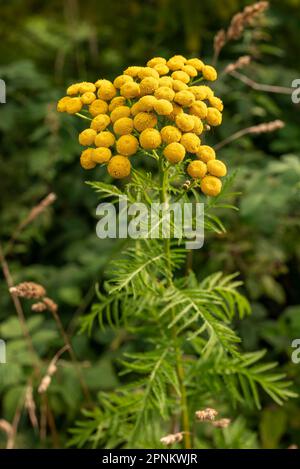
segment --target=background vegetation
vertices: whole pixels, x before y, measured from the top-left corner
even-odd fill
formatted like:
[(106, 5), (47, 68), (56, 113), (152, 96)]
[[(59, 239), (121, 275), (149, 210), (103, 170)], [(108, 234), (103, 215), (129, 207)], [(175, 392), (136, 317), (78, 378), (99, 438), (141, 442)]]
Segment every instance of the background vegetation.
[[(236, 0), (152, 0), (147, 1), (69, 0), (44, 2), (12, 0), (1, 4), (0, 76), (7, 83), (7, 103), (0, 107), (1, 241), (14, 283), (29, 280), (41, 283), (59, 306), (59, 315), (70, 336), (91, 395), (96, 400), (98, 391), (112, 389), (124, 379), (118, 375), (117, 360), (125, 350), (135, 351), (140, 347), (122, 332), (101, 333), (95, 328), (91, 336), (77, 334), (79, 318), (89, 310), (95, 295), (95, 283), (103, 280), (105, 268), (119, 252), (120, 244), (115, 241), (99, 242), (95, 234), (95, 193), (84, 183), (87, 178), (110, 181), (101, 168), (90, 176), (80, 168), (77, 135), (83, 123), (55, 112), (55, 103), (70, 83), (87, 79), (93, 81), (101, 77), (111, 78), (132, 63), (143, 64), (152, 56), (170, 56), (176, 53), (202, 57), (210, 63), (213, 53), (213, 37), (219, 29), (227, 26), (232, 15), (251, 2)], [(221, 216), (228, 230), (226, 235), (209, 237), (194, 259), (194, 270), (202, 276), (220, 270), (229, 273), (239, 271), (245, 285), (244, 292), (251, 302), (253, 314), (236, 326), (241, 332), (246, 350), (266, 348), (268, 358), (278, 362), (299, 388), (299, 366), (291, 364), (291, 340), (300, 337), (300, 246), (299, 242), (300, 162), (300, 119), (299, 106), (292, 104), (290, 95), (255, 90), (231, 76), (224, 76), (217, 91), (225, 103), (224, 124), (214, 134), (211, 143), (216, 143), (241, 128), (278, 119), (285, 121), (285, 127), (274, 133), (245, 136), (219, 152), (232, 171), (238, 169), (234, 187), (243, 194), (236, 199), (240, 212), (224, 212)], [(64, 353), (46, 398), (36, 412), (44, 418), (43, 432), (38, 431), (26, 409), (18, 413), (20, 400), (28, 386), (32, 355), (22, 334), (5, 280), (0, 278), (0, 337), (8, 342), (8, 365), (0, 365), (0, 410), (2, 419), (11, 422), (19, 415), (18, 429), (14, 443), (16, 447), (64, 447), (69, 439), (68, 429), (73, 426), (85, 401), (73, 362)], [(243, 73), (258, 82), (288, 87), (298, 75), (300, 0), (274, 1), (261, 27), (225, 47), (218, 64), (219, 71), (242, 55), (249, 53), (255, 58)], [(282, 408), (267, 401), (261, 411), (250, 409), (246, 416), (232, 415), (235, 422), (228, 434), (219, 433), (210, 443), (217, 447), (254, 447), (277, 448), (300, 442), (300, 402), (294, 399)], [(24, 304), (26, 318), (34, 346), (42, 360), (45, 374), (49, 361), (64, 344), (50, 313), (35, 314)], [(8, 242), (18, 226), (36, 204), (51, 191), (57, 195), (57, 200), (19, 234), (11, 250)], [(6, 434), (0, 432), (0, 447), (6, 447)]]

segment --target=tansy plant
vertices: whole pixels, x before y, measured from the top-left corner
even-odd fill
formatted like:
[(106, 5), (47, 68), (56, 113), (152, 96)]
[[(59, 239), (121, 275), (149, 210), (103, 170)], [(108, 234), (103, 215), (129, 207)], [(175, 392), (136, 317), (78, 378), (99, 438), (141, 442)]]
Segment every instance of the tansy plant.
[[(288, 388), (290, 383), (283, 380), (283, 375), (274, 372), (275, 363), (260, 363), (265, 352), (243, 353), (239, 344), (240, 340), (231, 323), (250, 313), (249, 303), (237, 289), (241, 284), (234, 275), (224, 275), (219, 272), (199, 280), (190, 268), (191, 253), (183, 249), (183, 244), (161, 237), (161, 239), (142, 239), (130, 241), (131, 245), (112, 266), (108, 280), (97, 292), (99, 300), (82, 320), (82, 331), (91, 331), (96, 319), (102, 330), (108, 327), (115, 329), (116, 335), (138, 341), (140, 353), (125, 353), (121, 362), (122, 373), (128, 375), (124, 384), (114, 391), (99, 394), (99, 407), (84, 411), (85, 417), (72, 432), (71, 444), (99, 447), (160, 447), (164, 444), (182, 445), (186, 448), (205, 447), (208, 432), (217, 432), (228, 426), (233, 415), (243, 407), (255, 405), (260, 409), (261, 389), (279, 405), (294, 394)], [(83, 150), (80, 159), (83, 169), (92, 169), (99, 165), (105, 165), (110, 176), (116, 179), (128, 178), (123, 190), (112, 184), (97, 182), (90, 183), (103, 198), (116, 202), (120, 196), (126, 195), (130, 203), (141, 202), (149, 206), (155, 201), (167, 205), (173, 201), (205, 203), (205, 229), (219, 233), (224, 230), (222, 223), (212, 212), (227, 191), (228, 180), (222, 185), (221, 179), (227, 172), (225, 164), (217, 159), (213, 147), (203, 144), (206, 132), (222, 123), (223, 103), (206, 83), (217, 79), (217, 71), (197, 58), (190, 59), (177, 55), (168, 60), (158, 57), (149, 60), (146, 67), (131, 66), (113, 81), (99, 79), (94, 83), (86, 82), (73, 84), (67, 90), (67, 96), (58, 101), (58, 111), (76, 115), (83, 118), (89, 126), (79, 134), (79, 143), (87, 148)], [(152, 158), (158, 169), (153, 174), (131, 169), (135, 161)], [(187, 258), (186, 275), (181, 275)]]

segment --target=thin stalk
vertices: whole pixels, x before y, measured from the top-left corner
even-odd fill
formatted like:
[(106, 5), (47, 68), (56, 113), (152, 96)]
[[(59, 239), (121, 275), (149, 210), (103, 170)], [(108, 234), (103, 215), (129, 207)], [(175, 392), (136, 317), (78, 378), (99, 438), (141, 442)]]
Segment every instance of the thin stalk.
[[(176, 323), (172, 328), (172, 337), (174, 344), (176, 361), (177, 375), (179, 383), (181, 398), (181, 412), (184, 441), (184, 449), (191, 449), (191, 440), (189, 416), (188, 409), (186, 388), (184, 382), (184, 370), (181, 351), (178, 342), (178, 335)], [(162, 158), (160, 156), (159, 163), (160, 187), (161, 187), (160, 198), (161, 203), (168, 203), (168, 172), (164, 170)], [(170, 238), (164, 238), (164, 250), (167, 262), (169, 275), (168, 278), (168, 283), (171, 287), (173, 283), (172, 276), (172, 270), (170, 254)], [(172, 319), (174, 319), (174, 311), (172, 308)]]

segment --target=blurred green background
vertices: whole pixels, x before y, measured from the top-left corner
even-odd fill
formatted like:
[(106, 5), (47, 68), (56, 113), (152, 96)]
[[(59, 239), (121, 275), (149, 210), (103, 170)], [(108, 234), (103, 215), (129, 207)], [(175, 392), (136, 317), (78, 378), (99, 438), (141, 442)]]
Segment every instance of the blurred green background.
[[(70, 334), (79, 359), (85, 362), (85, 378), (93, 395), (101, 389), (112, 389), (119, 381), (116, 359), (128, 345), (123, 339), (95, 331), (90, 338), (77, 334), (78, 318), (88, 310), (93, 300), (95, 283), (102, 280), (105, 267), (121, 248), (117, 242), (100, 243), (95, 234), (97, 197), (84, 182), (88, 179), (109, 180), (103, 169), (88, 173), (79, 167), (80, 148), (77, 139), (82, 123), (74, 117), (56, 114), (55, 103), (71, 82), (115, 77), (130, 64), (143, 64), (153, 56), (169, 57), (177, 53), (204, 58), (209, 64), (213, 55), (213, 37), (220, 28), (227, 27), (232, 16), (250, 2), (238, 0), (127, 0), (52, 0), (47, 2), (12, 0), (8, 2), (0, 1), (0, 76), (7, 84), (7, 104), (0, 104), (0, 207), (0, 235), (3, 249), (18, 225), (38, 202), (51, 191), (56, 193), (57, 201), (22, 232), (7, 257), (14, 283), (31, 280), (41, 283), (59, 306), (60, 316)], [(287, 94), (273, 94), (253, 90), (232, 77), (224, 76), (215, 88), (225, 103), (224, 124), (212, 134), (210, 143), (214, 144), (241, 128), (278, 119), (285, 121), (285, 127), (275, 133), (247, 136), (222, 149), (219, 154), (233, 171), (238, 169), (234, 188), (243, 193), (235, 200), (241, 211), (221, 214), (228, 233), (223, 237), (210, 236), (194, 260), (194, 269), (203, 275), (222, 269), (227, 272), (239, 271), (245, 283), (245, 293), (252, 303), (253, 315), (239, 324), (246, 350), (268, 349), (268, 357), (279, 362), (299, 388), (299, 366), (291, 364), (291, 340), (300, 337), (300, 207), (300, 109)], [(242, 39), (226, 46), (218, 62), (219, 71), (243, 54), (252, 54), (253, 62), (242, 72), (259, 82), (289, 87), (293, 79), (299, 78), (300, 0), (273, 1), (260, 27), (246, 32)], [(0, 282), (0, 337), (8, 341), (8, 365), (0, 365), (0, 418), (12, 421), (28, 379), (31, 360), (17, 323), (16, 314), (2, 276)], [(33, 429), (26, 413), (22, 414), (16, 443), (17, 447), (65, 446), (68, 437), (67, 430), (78, 416), (83, 400), (74, 369), (66, 359), (49, 388), (49, 404), (56, 422), (42, 440)], [(294, 400), (281, 408), (266, 401), (263, 411), (250, 410), (243, 418), (242, 432), (251, 431), (250, 445), (270, 448), (283, 447), (300, 442), (300, 403)], [(46, 365), (62, 344), (50, 315), (35, 315), (25, 303), (25, 312), (36, 349)], [(0, 447), (5, 447), (5, 435), (0, 432)], [(233, 438), (235, 447), (244, 445)], [(232, 444), (221, 441), (217, 445)]]

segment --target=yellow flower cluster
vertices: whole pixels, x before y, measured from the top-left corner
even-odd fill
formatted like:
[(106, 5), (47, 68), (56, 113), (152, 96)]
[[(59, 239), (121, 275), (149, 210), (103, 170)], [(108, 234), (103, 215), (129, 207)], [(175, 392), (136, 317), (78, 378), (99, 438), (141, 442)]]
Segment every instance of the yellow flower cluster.
[(206, 65), (198, 58), (187, 59), (179, 54), (168, 59), (156, 57), (148, 61), (145, 67), (139, 66), (130, 66), (112, 82), (106, 79), (99, 79), (95, 83), (85, 82), (73, 84), (67, 88), (67, 95), (58, 101), (57, 111), (72, 114), (79, 114), (88, 119), (91, 125), (79, 134), (79, 143), (87, 147), (81, 154), (80, 162), (84, 169), (92, 169), (98, 164), (106, 164), (108, 173), (114, 178), (120, 179), (129, 176), (131, 169), (131, 157), (137, 153), (144, 154), (155, 151), (163, 155), (170, 164), (180, 163), (186, 158), (197, 157), (187, 165), (187, 174), (198, 181), (203, 194), (214, 196), (220, 192), (222, 184), (219, 178), (226, 175), (226, 166), (216, 158), (215, 152), (211, 147), (201, 144), (201, 135), (213, 126), (221, 125), (223, 104), (208, 85), (201, 83), (205, 80), (212, 81), (217, 80), (217, 72), (212, 66)]

